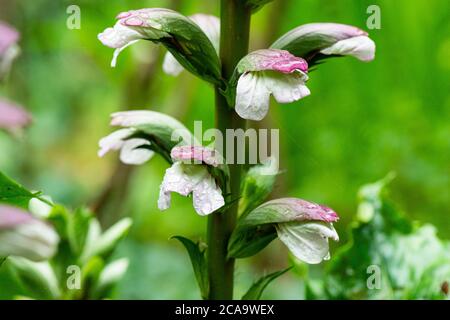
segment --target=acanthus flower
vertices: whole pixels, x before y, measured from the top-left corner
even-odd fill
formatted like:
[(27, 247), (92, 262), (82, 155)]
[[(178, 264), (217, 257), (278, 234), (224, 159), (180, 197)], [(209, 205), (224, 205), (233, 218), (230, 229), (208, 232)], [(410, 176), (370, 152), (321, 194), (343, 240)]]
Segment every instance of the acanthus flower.
[(218, 167), (221, 162), (215, 150), (210, 149), (198, 146), (181, 146), (172, 149), (171, 156), (174, 163), (166, 172), (162, 183), (160, 187), (160, 193), (158, 203), (159, 210), (167, 210), (170, 206), (172, 192), (176, 192), (183, 196), (193, 195), (193, 204), (196, 212), (200, 215), (204, 216), (212, 213), (224, 206), (225, 202), (222, 192), (215, 179), (208, 170), (208, 166)]
[(21, 209), (7, 205), (0, 205), (0, 256), (3, 257), (11, 255), (23, 257), (33, 261), (42, 261), (50, 258), (55, 254), (59, 240), (57, 233), (47, 224), (35, 218), (30, 214)]
[(267, 49), (252, 52), (242, 59), (237, 67), (237, 71), (240, 75), (237, 85), (235, 110), (242, 118), (257, 121), (262, 120), (268, 113), (271, 94), (280, 103), (288, 103), (299, 100), (309, 95), (310, 91), (305, 84), (308, 79), (308, 63), (303, 59), (295, 56), (284, 50)]

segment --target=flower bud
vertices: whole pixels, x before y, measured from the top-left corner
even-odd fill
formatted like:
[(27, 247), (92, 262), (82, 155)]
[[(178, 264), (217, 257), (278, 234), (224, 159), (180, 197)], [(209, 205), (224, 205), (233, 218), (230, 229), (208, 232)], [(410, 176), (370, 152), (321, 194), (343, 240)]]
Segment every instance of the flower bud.
[(28, 213), (18, 208), (5, 205), (0, 205), (0, 256), (20, 256), (33, 261), (40, 261), (49, 259), (55, 254), (59, 240), (59, 238), (55, 231), (47, 224), (33, 217)]

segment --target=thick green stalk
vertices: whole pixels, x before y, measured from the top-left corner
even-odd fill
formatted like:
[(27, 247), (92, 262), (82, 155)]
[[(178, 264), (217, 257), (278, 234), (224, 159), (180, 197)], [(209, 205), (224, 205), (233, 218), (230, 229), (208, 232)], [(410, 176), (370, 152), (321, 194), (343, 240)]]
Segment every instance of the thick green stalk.
[[(227, 248), (228, 240), (236, 225), (237, 211), (237, 202), (222, 213), (215, 213), (208, 218), (208, 265), (210, 285), (209, 299), (233, 299), (234, 266), (234, 259), (227, 259)], [(227, 80), (232, 76), (235, 67), (242, 57), (246, 55), (248, 51), (251, 11), (243, 5), (243, 0), (221, 0), (221, 31), (220, 56), (222, 64), (222, 77)], [(245, 120), (241, 119), (227, 102), (224, 97), (216, 87), (216, 126), (222, 133), (225, 139), (227, 129), (245, 129), (246, 125)], [(227, 201), (237, 200), (239, 196), (241, 179), (242, 165), (234, 164), (229, 164), (230, 170), (230, 179), (226, 188)], [(238, 148), (245, 148), (235, 143), (235, 156)], [(227, 142), (224, 138), (224, 152)]]

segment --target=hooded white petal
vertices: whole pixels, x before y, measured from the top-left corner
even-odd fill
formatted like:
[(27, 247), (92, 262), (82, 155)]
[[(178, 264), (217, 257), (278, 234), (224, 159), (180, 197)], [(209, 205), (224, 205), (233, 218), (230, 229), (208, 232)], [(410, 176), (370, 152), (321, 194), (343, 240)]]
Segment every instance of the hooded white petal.
[(98, 153), (99, 157), (103, 157), (107, 152), (112, 151), (121, 150), (120, 154), (120, 158), (123, 163), (133, 165), (139, 165), (144, 163), (151, 159), (155, 152), (144, 148), (138, 148), (141, 146), (150, 145), (150, 142), (144, 139), (140, 139), (138, 138), (126, 140), (129, 136), (133, 134), (135, 130), (130, 128), (125, 128), (116, 131), (105, 137), (101, 139), (99, 143), (100, 149)]
[(153, 157), (154, 153), (153, 151), (145, 148), (139, 148), (145, 146), (149, 146), (150, 142), (144, 139), (134, 139), (126, 140), (123, 145), (121, 149), (120, 155), (120, 159), (123, 163), (131, 165), (139, 165), (144, 163), (148, 161)]
[(21, 256), (33, 261), (39, 261), (49, 259), (55, 254), (59, 240), (59, 238), (55, 231), (44, 223), (34, 219), (29, 222), (17, 225), (16, 227), (4, 229), (0, 229), (0, 256)]
[(223, 198), (221, 189), (217, 185), (213, 177), (209, 173), (197, 184), (193, 192), (193, 204), (195, 209), (198, 214), (203, 215), (207, 215), (215, 211), (225, 205), (224, 198)]
[(267, 115), (269, 109), (270, 99), (271, 93), (279, 103), (288, 103), (300, 100), (310, 94), (310, 90), (306, 87), (305, 83), (308, 79), (307, 75), (300, 71), (295, 71), (291, 73), (281, 73), (274, 71), (260, 71), (256, 72), (249, 72), (242, 75), (238, 82), (236, 96), (236, 111), (242, 118), (251, 120), (260, 121)]
[(239, 78), (236, 93), (236, 104), (235, 108), (240, 117), (251, 120), (260, 121), (266, 116), (269, 109), (270, 97), (270, 92), (266, 86), (264, 77), (261, 72), (249, 72), (244, 74)]
[(343, 40), (337, 42), (331, 46), (320, 51), (322, 54), (331, 55), (335, 54), (338, 55), (350, 55), (355, 57), (362, 61), (370, 61), (374, 59), (375, 55), (375, 44), (373, 40), (366, 36), (358, 36)]
[(309, 95), (310, 95), (310, 90), (306, 87), (305, 83), (308, 79), (308, 76), (304, 73), (300, 71), (295, 71), (292, 73), (288, 74), (273, 72), (264, 72), (266, 86), (272, 93), (277, 102), (282, 103), (290, 103), (301, 99)]
[(317, 264), (324, 260), (329, 259), (329, 250), (328, 237), (338, 242), (339, 238), (338, 235), (331, 223), (329, 224), (317, 222), (307, 222), (303, 223), (293, 222), (281, 223), (276, 226), (279, 239), (285, 244), (296, 258), (310, 264)]
[(170, 192), (176, 192), (183, 196), (187, 196), (193, 192), (194, 197), (194, 207), (197, 213), (201, 215), (208, 215), (224, 205), (224, 200), (220, 189), (216, 184), (213, 177), (208, 172), (206, 166), (202, 165), (194, 165), (184, 164), (181, 162), (176, 162), (168, 169), (167, 169), (162, 183), (160, 187), (160, 193), (158, 201), (158, 208), (161, 210), (167, 210), (170, 206)]
[(123, 49), (139, 40), (144, 38), (142, 34), (128, 27), (123, 25), (119, 20), (112, 28), (108, 28), (103, 32), (98, 35), (98, 39), (105, 45), (111, 48), (115, 48), (116, 49), (110, 66), (115, 67), (118, 56)]

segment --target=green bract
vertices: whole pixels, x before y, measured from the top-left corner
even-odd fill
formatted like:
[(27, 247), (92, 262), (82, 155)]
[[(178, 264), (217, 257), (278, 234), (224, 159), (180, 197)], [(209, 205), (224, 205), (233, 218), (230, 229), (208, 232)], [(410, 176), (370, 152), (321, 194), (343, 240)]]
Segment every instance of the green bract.
[(247, 6), (249, 6), (254, 12), (260, 9), (265, 5), (273, 1), (274, 0), (243, 0), (246, 2)]
[(262, 165), (258, 165), (251, 168), (247, 172), (243, 181), (241, 196), (239, 203), (239, 211), (240, 215), (244, 215), (259, 206), (267, 197), (271, 192), (275, 183), (278, 172), (278, 162), (275, 158), (271, 158)]

